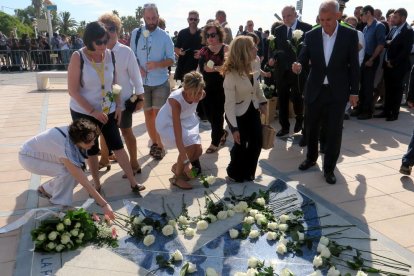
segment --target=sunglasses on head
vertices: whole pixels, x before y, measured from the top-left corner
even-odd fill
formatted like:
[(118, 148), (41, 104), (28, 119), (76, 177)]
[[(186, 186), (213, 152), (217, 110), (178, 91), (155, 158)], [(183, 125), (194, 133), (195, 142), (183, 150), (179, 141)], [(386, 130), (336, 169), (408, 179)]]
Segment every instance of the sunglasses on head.
[(217, 36), (217, 33), (206, 33), (206, 38), (211, 38), (209, 37), (214, 38)]
[(106, 45), (108, 43), (108, 39), (99, 39), (94, 41), (97, 46), (104, 45)]
[(197, 18), (188, 18), (189, 22), (190, 21), (196, 22), (200, 20)]
[(143, 7), (146, 8), (156, 8), (157, 7), (156, 4), (152, 3), (147, 3), (146, 5), (145, 3)]
[(108, 26), (105, 28), (109, 31), (107, 32), (114, 33), (115, 33), (117, 29), (116, 28), (115, 26)]

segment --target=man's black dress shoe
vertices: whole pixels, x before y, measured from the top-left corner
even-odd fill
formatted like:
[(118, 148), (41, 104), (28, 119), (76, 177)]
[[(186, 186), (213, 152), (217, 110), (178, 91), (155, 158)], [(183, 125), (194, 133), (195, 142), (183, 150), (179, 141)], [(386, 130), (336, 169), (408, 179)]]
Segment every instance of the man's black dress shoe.
[(296, 122), (294, 128), (294, 133), (298, 133), (302, 130), (303, 120), (301, 119), (296, 119)]
[(386, 118), (389, 116), (384, 112), (382, 112), (380, 113), (372, 116), (375, 118)]
[(302, 147), (306, 147), (307, 145), (306, 140), (303, 135), (299, 141), (299, 146)]
[(386, 121), (393, 121), (398, 120), (398, 116), (394, 115), (390, 115), (392, 116), (388, 116), (386, 119)]
[(286, 135), (289, 134), (289, 130), (288, 130), (283, 129), (279, 130), (276, 134), (277, 137), (281, 137)]
[(316, 162), (308, 160), (307, 158), (306, 160), (302, 162), (299, 166), (299, 170), (306, 170), (315, 165), (316, 163)]
[(325, 172), (324, 175), (325, 179), (328, 184), (335, 184), (336, 182), (336, 178), (333, 172)]
[(367, 120), (372, 118), (372, 114), (366, 113), (362, 113), (358, 115), (357, 118), (359, 120)]

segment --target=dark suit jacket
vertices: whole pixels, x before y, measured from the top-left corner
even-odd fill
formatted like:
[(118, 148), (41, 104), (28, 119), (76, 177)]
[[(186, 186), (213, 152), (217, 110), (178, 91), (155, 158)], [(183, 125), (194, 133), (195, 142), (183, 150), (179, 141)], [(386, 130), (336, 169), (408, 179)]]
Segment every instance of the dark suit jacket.
[[(392, 40), (390, 44), (387, 43), (386, 48), (387, 48), (386, 53), (386, 58), (390, 61), (392, 66), (394, 70), (399, 70), (403, 74), (410, 70), (410, 62), (409, 58), (410, 54), (413, 44), (413, 31), (411, 27), (405, 22), (405, 26), (401, 30), (399, 34)], [(392, 39), (389, 34), (386, 39), (388, 41)], [(386, 62), (384, 60), (384, 66), (386, 66)]]
[[(272, 57), (277, 61), (276, 66), (276, 70), (282, 71), (286, 71), (291, 70), (292, 63), (296, 61), (296, 55), (287, 41), (287, 35), (288, 29), (286, 25), (281, 25), (275, 29), (275, 42), (276, 48), (270, 56), (269, 54), (269, 58)], [(302, 37), (301, 41), (303, 41), (306, 32), (312, 29), (311, 25), (303, 22), (297, 21), (296, 30), (301, 30), (305, 33)]]
[(302, 64), (312, 64), (305, 87), (304, 98), (305, 103), (309, 104), (317, 99), (326, 75), (333, 94), (333, 99), (338, 102), (342, 101), (345, 102), (348, 100), (350, 94), (354, 95), (358, 95), (359, 85), (359, 69), (358, 46), (358, 36), (355, 30), (339, 25), (338, 26), (337, 35), (328, 66), (325, 61), (323, 46), (322, 28), (318, 27), (306, 33), (304, 44), (298, 60)]

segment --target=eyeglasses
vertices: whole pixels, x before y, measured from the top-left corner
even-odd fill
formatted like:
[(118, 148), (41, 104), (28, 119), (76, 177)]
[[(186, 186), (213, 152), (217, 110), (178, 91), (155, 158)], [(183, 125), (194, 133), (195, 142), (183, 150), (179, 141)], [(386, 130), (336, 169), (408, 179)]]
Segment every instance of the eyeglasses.
[(254, 25), (252, 24), (248, 24), (249, 25), (246, 25), (250, 27)]
[(156, 4), (152, 3), (146, 3), (148, 4), (144, 4), (143, 8), (144, 6), (144, 10), (146, 8), (157, 8)]
[(115, 33), (117, 29), (115, 26), (108, 26), (105, 28), (109, 31), (107, 32), (114, 33)]
[(206, 38), (215, 38), (217, 35), (217, 33), (206, 33)]
[(197, 22), (200, 20), (197, 18), (188, 18), (189, 21)]
[(100, 46), (104, 44), (105, 46), (108, 42), (108, 39), (99, 39), (94, 41), (97, 46)]

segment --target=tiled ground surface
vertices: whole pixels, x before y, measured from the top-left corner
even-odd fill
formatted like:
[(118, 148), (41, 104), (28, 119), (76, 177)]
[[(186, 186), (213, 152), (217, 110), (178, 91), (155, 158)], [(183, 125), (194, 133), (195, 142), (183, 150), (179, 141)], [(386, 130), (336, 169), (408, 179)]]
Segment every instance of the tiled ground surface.
[[(344, 122), (343, 148), (336, 172), (338, 183), (332, 186), (326, 184), (320, 171), (322, 161), (318, 159), (318, 166), (304, 173), (297, 170), (297, 166), (304, 158), (304, 150), (291, 142), (277, 139), (275, 149), (262, 151), (257, 174), (270, 175), (284, 180), (294, 187), (306, 193), (350, 221), (357, 224), (372, 237), (378, 238), (386, 247), (414, 263), (414, 239), (412, 234), (414, 217), (414, 183), (411, 177), (405, 177), (398, 173), (401, 157), (406, 150), (413, 128), (413, 116), (403, 107), (398, 121), (388, 122), (378, 119), (363, 121), (352, 120)], [(52, 84), (55, 89), (44, 92), (36, 91), (35, 73), (0, 74), (0, 96), (1, 100), (0, 123), (0, 226), (10, 223), (21, 216), (27, 209), (50, 205), (46, 200), (38, 199), (34, 191), (38, 185), (48, 178), (34, 176), (22, 169), (18, 162), (17, 153), (22, 142), (44, 129), (67, 124), (70, 120), (68, 105), (69, 97), (66, 91), (64, 82)], [(134, 127), (139, 149), (139, 160), (144, 172), (136, 178), (147, 186), (147, 193), (160, 193), (165, 194), (182, 192), (170, 186), (168, 179), (171, 175), (170, 169), (177, 156), (176, 151), (170, 151), (162, 161), (157, 162), (148, 157), (148, 137), (145, 131), (143, 113), (136, 113), (134, 117)], [(21, 229), (0, 236), (0, 275), (12, 275), (21, 258), (17, 253), (22, 246), (22, 241), (27, 237)], [(106, 197), (113, 201), (125, 197), (131, 197), (127, 182), (121, 179), (120, 167), (115, 163), (110, 171), (102, 176), (103, 189)], [(223, 179), (226, 175), (225, 168), (229, 160), (229, 143), (216, 154), (202, 156), (202, 164), (205, 169)], [(202, 139), (204, 149), (209, 146), (209, 136), (208, 125), (203, 123)], [(75, 191), (75, 200), (82, 203), (88, 196), (79, 186)], [(127, 269), (128, 265), (125, 261), (119, 261), (125, 263), (124, 269), (113, 275), (124, 275), (127, 271), (133, 275), (136, 268)], [(69, 266), (63, 275), (73, 275)], [(278, 129), (278, 123), (273, 123)]]

